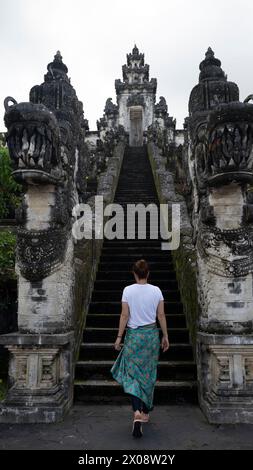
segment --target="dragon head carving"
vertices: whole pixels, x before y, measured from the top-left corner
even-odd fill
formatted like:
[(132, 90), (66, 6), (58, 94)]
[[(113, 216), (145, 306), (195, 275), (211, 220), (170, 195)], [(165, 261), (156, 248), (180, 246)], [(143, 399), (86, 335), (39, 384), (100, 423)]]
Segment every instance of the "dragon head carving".
[[(8, 130), (7, 137), (7, 141), (14, 170), (13, 175), (16, 180), (21, 181), (40, 183), (59, 183), (63, 178), (64, 174), (61, 161), (60, 152), (60, 130), (56, 118), (53, 113), (42, 104), (24, 103), (17, 104), (13, 98), (9, 97), (5, 99), (5, 123)], [(8, 105), (11, 101), (14, 105)]]
[(5, 98), (5, 123), (8, 130), (7, 141), (13, 168), (13, 177), (24, 185), (24, 194), (21, 206), (17, 211), (17, 260), (22, 276), (31, 281), (40, 280), (59, 268), (63, 262), (66, 251), (67, 241), (71, 239), (71, 230), (72, 210), (75, 204), (84, 200), (86, 196), (86, 174), (87, 152), (84, 140), (87, 123), (83, 116), (83, 105), (78, 99), (67, 75), (68, 69), (62, 61), (62, 56), (58, 50), (53, 60), (47, 67), (48, 71), (44, 77), (44, 83), (33, 87), (30, 92), (30, 102), (17, 103), (12, 97)]
[(200, 193), (206, 191), (208, 187), (212, 187), (227, 184), (233, 181), (244, 183), (253, 183), (253, 105), (247, 103), (233, 102), (220, 105), (209, 113), (205, 124), (201, 124), (196, 130), (193, 147), (193, 151), (195, 162), (195, 171), (198, 187)]

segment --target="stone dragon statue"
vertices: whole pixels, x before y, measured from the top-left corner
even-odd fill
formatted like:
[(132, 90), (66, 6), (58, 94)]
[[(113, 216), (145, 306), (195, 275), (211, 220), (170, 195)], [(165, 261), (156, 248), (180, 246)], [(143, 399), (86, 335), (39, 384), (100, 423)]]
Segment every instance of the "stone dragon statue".
[(82, 288), (78, 282), (81, 263), (75, 255), (76, 242), (72, 236), (73, 208), (77, 203), (84, 202), (86, 197), (86, 184), (87, 150), (84, 140), (87, 123), (83, 116), (83, 104), (78, 100), (67, 74), (68, 70), (59, 51), (49, 65), (43, 83), (30, 89), (30, 102), (18, 103), (11, 97), (5, 99), (5, 123), (8, 130), (7, 141), (12, 162), (14, 178), (23, 185), (24, 193), (22, 204), (17, 213), (17, 230), (16, 269), (18, 276), (18, 333), (1, 336), (2, 343), (6, 345), (10, 353), (9, 375), (10, 385), (5, 402), (0, 410), (0, 419), (8, 422), (17, 420), (51, 422), (62, 418), (64, 413), (71, 405), (73, 397), (74, 332), (78, 325), (76, 302), (82, 303)]
[(252, 283), (253, 261), (253, 212), (251, 187), (253, 180), (253, 105), (247, 102), (250, 97), (242, 104), (239, 100), (239, 91), (236, 84), (228, 81), (221, 67), (221, 63), (214, 55), (213, 51), (209, 48), (200, 66), (199, 84), (193, 88), (190, 96), (189, 107), (188, 132), (186, 142), (186, 151), (193, 188), (193, 208), (192, 220), (195, 231), (198, 271), (198, 296), (200, 309), (197, 357), (200, 392), (200, 404), (211, 422), (233, 422), (247, 420), (253, 421), (252, 395), (253, 391), (253, 308)]
[[(46, 298), (45, 278), (54, 274), (56, 281), (57, 273), (64, 268), (64, 261), (67, 253), (74, 249), (71, 237), (72, 210), (74, 205), (85, 200), (85, 180), (87, 155), (84, 143), (85, 127), (82, 104), (78, 99), (67, 75), (68, 70), (58, 51), (53, 62), (48, 65), (48, 72), (45, 76), (45, 81), (42, 85), (33, 87), (30, 92), (30, 102), (17, 104), (15, 100), (9, 97), (5, 101), (5, 123), (8, 129), (7, 140), (14, 171), (13, 177), (24, 186), (24, 195), (22, 204), (17, 213), (18, 228), (17, 233), (17, 266), (23, 280), (20, 284), (20, 288), (27, 290), (25, 298), (31, 289), (35, 291), (31, 297), (32, 309), (37, 315), (38, 322), (43, 303), (47, 303)], [(21, 311), (19, 317), (19, 328), (32, 331), (34, 327), (34, 322), (28, 324), (27, 311), (23, 316)], [(58, 329), (60, 324), (53, 326), (54, 310), (53, 305), (50, 324), (46, 326), (45, 317), (41, 326), (42, 331)]]

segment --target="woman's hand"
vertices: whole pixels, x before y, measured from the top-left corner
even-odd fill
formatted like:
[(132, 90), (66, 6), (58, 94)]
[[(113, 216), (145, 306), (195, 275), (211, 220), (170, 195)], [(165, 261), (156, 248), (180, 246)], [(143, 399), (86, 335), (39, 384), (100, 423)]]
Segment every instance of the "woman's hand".
[(163, 352), (167, 351), (169, 348), (169, 342), (168, 337), (164, 336), (162, 338), (161, 347), (163, 350)]
[(115, 350), (116, 350), (120, 351), (121, 349), (121, 338), (118, 337), (115, 342), (114, 346)]

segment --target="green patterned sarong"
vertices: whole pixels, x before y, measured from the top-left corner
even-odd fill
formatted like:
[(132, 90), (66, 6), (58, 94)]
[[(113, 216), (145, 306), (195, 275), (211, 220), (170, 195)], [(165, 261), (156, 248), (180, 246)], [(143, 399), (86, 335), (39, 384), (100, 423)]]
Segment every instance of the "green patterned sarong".
[(125, 335), (124, 344), (117, 358), (110, 371), (114, 379), (123, 386), (124, 392), (139, 397), (145, 404), (150, 411), (153, 409), (153, 401), (154, 389), (157, 376), (157, 365), (159, 357), (160, 346), (159, 331), (156, 324), (154, 325), (143, 326), (134, 329), (128, 328)]

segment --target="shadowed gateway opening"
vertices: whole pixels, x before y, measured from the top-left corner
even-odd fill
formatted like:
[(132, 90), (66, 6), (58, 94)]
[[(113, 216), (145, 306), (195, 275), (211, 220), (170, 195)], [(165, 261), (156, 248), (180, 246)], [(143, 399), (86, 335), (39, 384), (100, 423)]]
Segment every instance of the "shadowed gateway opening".
[(143, 144), (143, 110), (141, 106), (134, 106), (130, 108), (130, 124), (129, 141), (129, 145), (132, 147), (141, 147)]

